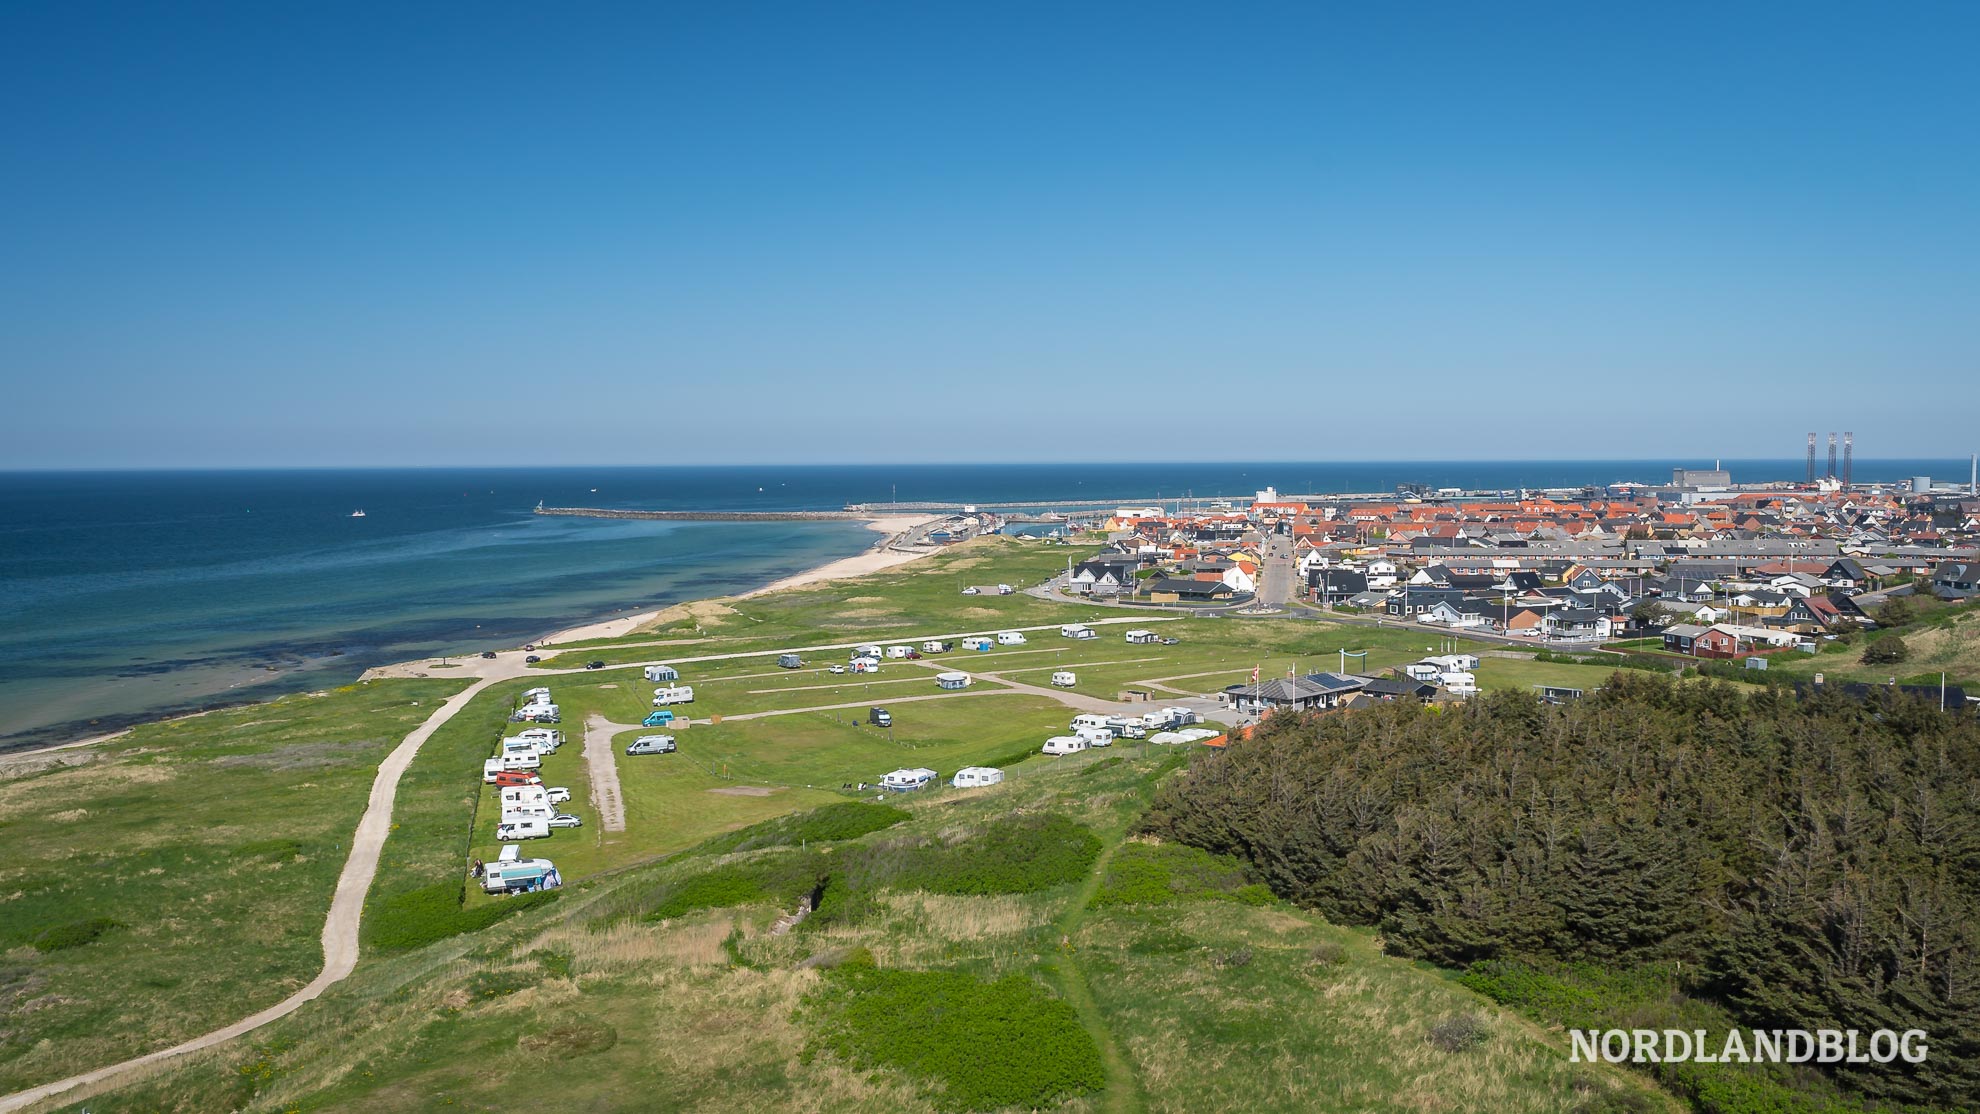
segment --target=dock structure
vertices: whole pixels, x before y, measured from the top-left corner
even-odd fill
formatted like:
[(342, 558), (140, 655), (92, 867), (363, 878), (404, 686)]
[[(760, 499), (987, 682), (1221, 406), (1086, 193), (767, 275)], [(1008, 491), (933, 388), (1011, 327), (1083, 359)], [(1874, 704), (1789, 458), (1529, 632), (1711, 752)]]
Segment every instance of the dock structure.
[(642, 510), (632, 509), (538, 506), (533, 513), (540, 515), (613, 519), (740, 522), (763, 521), (859, 521), (873, 516), (849, 510), (837, 511), (732, 511)]

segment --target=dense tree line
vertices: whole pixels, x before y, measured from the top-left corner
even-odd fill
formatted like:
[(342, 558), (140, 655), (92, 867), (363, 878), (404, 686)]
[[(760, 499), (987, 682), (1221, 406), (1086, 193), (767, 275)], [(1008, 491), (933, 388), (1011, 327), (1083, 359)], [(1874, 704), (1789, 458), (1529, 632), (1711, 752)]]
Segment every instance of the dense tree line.
[(1861, 704), (1835, 694), (1803, 701), (1778, 689), (1750, 695), (1726, 685), (1620, 672), (1587, 700), (1553, 708), (1521, 693), (1496, 693), (1444, 711), (1403, 704), (1343, 715), (1271, 718), (1252, 739), (1203, 757), (1163, 787), (1145, 823), (1151, 832), (1252, 861), (1278, 892), (1345, 922), (1379, 925), (1391, 950), (1452, 965), (1492, 959), (1642, 964), (1678, 960), (1701, 969), (1700, 992), (1720, 1000), (1746, 1025), (1765, 1028), (1926, 1029), (1934, 1042), (1926, 1064), (1853, 1065), (1837, 1079), (1873, 1098), (1963, 1106), (1980, 1099), (1980, 724), (1901, 697)]

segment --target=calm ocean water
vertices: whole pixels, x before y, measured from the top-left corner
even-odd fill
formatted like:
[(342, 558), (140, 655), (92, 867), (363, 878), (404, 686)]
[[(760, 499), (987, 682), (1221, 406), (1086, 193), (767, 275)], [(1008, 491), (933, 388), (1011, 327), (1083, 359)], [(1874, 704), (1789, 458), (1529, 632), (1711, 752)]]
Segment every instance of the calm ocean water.
[[(923, 500), (998, 502), (1051, 498), (1105, 500), (1247, 495), (1268, 484), (1285, 491), (1384, 491), (1406, 481), (1477, 489), (1668, 479), (1673, 464), (1703, 468), (1711, 461), (1595, 462), (1014, 465), (56, 473), (0, 473), (0, 611), (8, 666), (0, 674), (0, 749), (77, 737), (147, 716), (340, 683), (372, 665), (437, 653), (508, 646), (574, 623), (672, 602), (741, 591), (868, 547), (876, 536), (857, 524), (620, 522), (533, 516), (535, 503), (667, 509), (833, 509), (852, 501)], [(1857, 461), (1856, 477), (1867, 482), (1964, 477), (1965, 461)], [(1799, 477), (1804, 464), (1792, 461), (1725, 461), (1737, 481)]]

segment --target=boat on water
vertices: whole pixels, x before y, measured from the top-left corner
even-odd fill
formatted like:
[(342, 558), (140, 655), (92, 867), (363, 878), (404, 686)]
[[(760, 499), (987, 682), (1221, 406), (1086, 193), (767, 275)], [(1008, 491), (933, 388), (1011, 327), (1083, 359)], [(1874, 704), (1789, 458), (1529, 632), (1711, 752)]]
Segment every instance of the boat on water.
[(366, 512), (361, 508), (353, 511), (349, 517), (354, 518), (362, 518), (366, 517)]

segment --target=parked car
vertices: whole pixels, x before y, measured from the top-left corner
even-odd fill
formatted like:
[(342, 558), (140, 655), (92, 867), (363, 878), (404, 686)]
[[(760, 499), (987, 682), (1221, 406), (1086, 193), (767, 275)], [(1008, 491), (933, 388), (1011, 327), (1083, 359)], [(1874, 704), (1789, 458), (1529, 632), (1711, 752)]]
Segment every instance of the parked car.
[(828, 672), (832, 674), (843, 674), (847, 671), (845, 665), (833, 664), (828, 667)]
[(495, 659), (497, 656), (497, 652), (490, 650), (492, 651), (485, 651), (480, 654), (483, 659)]
[(526, 651), (533, 651), (537, 648), (535, 644), (531, 643), (532, 644), (525, 644), (522, 648)]
[(919, 660), (924, 656), (918, 651), (910, 650), (905, 657), (910, 660)]
[(640, 736), (626, 748), (627, 756), (636, 755), (670, 753), (677, 749), (675, 738), (667, 735)]
[(962, 594), (972, 596), (980, 594), (980, 589), (976, 587), (973, 586), (962, 589)]
[(872, 724), (879, 727), (890, 727), (892, 722), (890, 713), (885, 708), (875, 707), (870, 709), (869, 718)]
[(542, 660), (539, 655), (530, 654), (525, 657), (525, 664), (537, 664)]
[(562, 828), (574, 828), (582, 826), (582, 819), (574, 814), (560, 813), (551, 817), (548, 822), (548, 826), (553, 829)]
[(643, 719), (642, 726), (652, 727), (657, 726), (664, 726), (671, 723), (676, 718), (674, 712), (670, 709), (660, 709), (650, 713)]
[(1176, 645), (1180, 643), (1180, 639), (1176, 637), (1163, 637), (1161, 640), (1161, 644), (1166, 645)]
[(559, 804), (569, 802), (572, 797), (571, 791), (566, 787), (549, 787), (546, 791), (546, 800), (552, 804)]
[(602, 660), (594, 660), (586, 663), (585, 669), (590, 670), (599, 670), (606, 667), (606, 662)]

